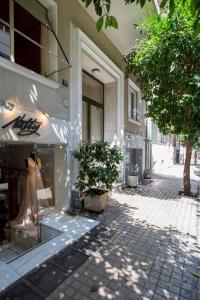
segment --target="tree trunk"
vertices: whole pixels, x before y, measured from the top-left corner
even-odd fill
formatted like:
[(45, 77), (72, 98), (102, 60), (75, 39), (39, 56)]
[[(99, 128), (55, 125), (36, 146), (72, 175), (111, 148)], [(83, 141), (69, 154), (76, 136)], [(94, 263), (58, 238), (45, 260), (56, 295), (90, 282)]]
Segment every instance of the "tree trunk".
[(190, 166), (192, 150), (192, 141), (187, 141), (185, 145), (186, 145), (186, 151), (184, 167), (184, 174), (183, 178), (184, 190), (184, 194), (185, 196), (189, 196), (191, 192), (190, 179)]

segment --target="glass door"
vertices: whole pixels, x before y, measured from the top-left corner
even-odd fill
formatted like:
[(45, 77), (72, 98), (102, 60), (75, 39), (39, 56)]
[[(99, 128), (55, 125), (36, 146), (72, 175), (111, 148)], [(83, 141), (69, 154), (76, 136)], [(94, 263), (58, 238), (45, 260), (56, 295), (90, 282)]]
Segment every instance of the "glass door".
[(82, 107), (82, 138), (83, 142), (94, 141), (100, 141), (104, 139), (104, 84), (95, 78), (90, 74), (83, 70), (82, 77), (82, 92), (83, 96)]

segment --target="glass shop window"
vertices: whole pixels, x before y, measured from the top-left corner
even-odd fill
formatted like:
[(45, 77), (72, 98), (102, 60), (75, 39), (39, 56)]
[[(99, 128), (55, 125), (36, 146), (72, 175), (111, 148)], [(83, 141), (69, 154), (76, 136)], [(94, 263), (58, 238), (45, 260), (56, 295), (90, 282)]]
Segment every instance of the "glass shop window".
[(66, 203), (66, 176), (67, 172), (66, 157), (66, 149), (65, 145), (33, 144), (23, 143), (25, 144), (9, 143), (11, 144), (2, 143), (0, 146), (0, 243), (1, 247), (0, 256), (0, 261), (8, 262), (14, 259), (19, 255), (45, 241), (61, 233), (56, 230), (46, 226), (46, 222), (48, 219), (48, 224), (60, 214), (64, 208)]

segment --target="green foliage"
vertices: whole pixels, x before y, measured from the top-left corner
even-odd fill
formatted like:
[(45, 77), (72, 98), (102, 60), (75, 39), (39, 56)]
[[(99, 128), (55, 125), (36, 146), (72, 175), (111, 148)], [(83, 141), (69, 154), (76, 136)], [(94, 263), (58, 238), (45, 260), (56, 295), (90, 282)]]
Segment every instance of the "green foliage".
[(190, 140), (194, 141), (200, 134), (200, 77), (199, 73), (200, 69), (200, 35), (194, 33), (193, 23), (196, 17), (191, 13), (190, 6), (191, 2), (186, 0), (183, 5), (182, 0), (175, 0), (175, 12), (171, 15), (167, 14), (166, 11), (162, 14), (153, 16), (139, 27), (147, 33), (146, 37), (138, 43), (136, 49), (125, 58), (127, 66), (126, 71), (127, 75), (132, 74), (136, 75), (143, 92), (143, 99), (148, 103), (148, 111), (147, 116), (153, 119), (154, 123), (156, 123), (163, 134), (181, 134), (186, 136), (186, 140)]
[[(85, 4), (86, 9), (89, 5), (93, 4), (96, 13), (99, 18), (98, 18), (96, 26), (98, 31), (102, 30), (103, 25), (105, 25), (105, 29), (108, 29), (112, 27), (116, 29), (118, 29), (118, 24), (117, 19), (113, 16), (109, 15), (112, 4), (115, 1), (109, 0), (82, 0), (83, 4), (84, 2)], [(198, 0), (190, 0), (190, 2), (189, 8), (187, 4), (186, 5), (187, 0), (181, 0), (181, 3), (185, 9), (189, 9), (191, 13), (192, 13), (194, 17), (193, 26), (195, 34), (198, 34), (200, 31), (200, 1)], [(162, 0), (159, 7), (163, 8), (167, 6), (169, 6), (169, 14), (172, 16), (176, 9), (176, 0)], [(125, 5), (136, 3), (142, 7), (148, 2), (152, 1), (154, 0), (124, 0)], [(110, 20), (112, 18), (114, 21)]]
[(110, 12), (111, 4), (111, 0), (82, 0), (82, 2), (86, 4), (85, 5), (86, 8), (92, 3), (95, 9), (96, 15), (99, 17), (96, 23), (96, 27), (98, 32), (102, 30), (103, 24), (105, 27), (105, 29), (113, 28), (118, 29), (118, 23), (117, 19), (113, 16), (109, 14)]
[(110, 190), (114, 182), (118, 179), (119, 175), (119, 171), (118, 167), (123, 158), (120, 148), (115, 147), (111, 148), (107, 142), (97, 142), (91, 143), (86, 143), (81, 146), (78, 150), (73, 151), (73, 155), (79, 162), (80, 166), (80, 170), (78, 179), (78, 183), (75, 185), (82, 191), (87, 191), (88, 193), (95, 189), (96, 190)]

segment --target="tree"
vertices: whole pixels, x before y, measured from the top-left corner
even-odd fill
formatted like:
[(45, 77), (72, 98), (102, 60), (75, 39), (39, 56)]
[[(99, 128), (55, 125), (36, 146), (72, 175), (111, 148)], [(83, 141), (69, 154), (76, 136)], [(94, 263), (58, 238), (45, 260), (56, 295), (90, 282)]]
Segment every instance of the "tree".
[[(83, 0), (81, 1), (85, 4), (86, 8), (90, 6), (91, 5), (93, 5), (96, 13), (99, 18), (98, 19), (96, 25), (98, 31), (102, 30), (102, 28), (104, 24), (106, 30), (112, 27), (116, 29), (118, 29), (118, 23), (117, 19), (113, 16), (110, 15), (110, 10), (112, 5), (114, 1), (112, 0)], [(189, 9), (193, 15), (194, 17), (193, 26), (196, 33), (200, 32), (200, 1), (196, 0), (190, 0), (190, 6), (186, 8)], [(169, 10), (170, 14), (173, 14), (175, 10), (176, 5), (176, 1), (174, 0), (162, 0), (160, 4), (161, 9), (162, 8), (169, 4)], [(131, 4), (135, 3), (140, 5), (142, 8), (147, 2), (151, 2), (153, 0), (124, 0), (125, 5)], [(185, 0), (181, 0), (183, 5), (186, 7), (185, 2), (188, 2)]]
[(125, 58), (126, 64), (126, 74), (135, 74), (143, 92), (143, 99), (147, 102), (148, 108), (147, 116), (151, 118), (157, 125), (163, 134), (171, 134), (184, 135), (186, 150), (186, 157), (184, 169), (184, 195), (190, 195), (190, 165), (192, 149), (192, 145), (200, 135), (200, 35), (194, 35), (194, 17), (190, 9), (190, 1), (186, 0), (183, 5), (182, 0), (175, 0), (176, 7), (173, 15), (169, 16), (166, 12), (160, 15), (155, 15), (149, 18), (140, 28), (147, 33), (146, 37), (138, 43), (137, 47)]

